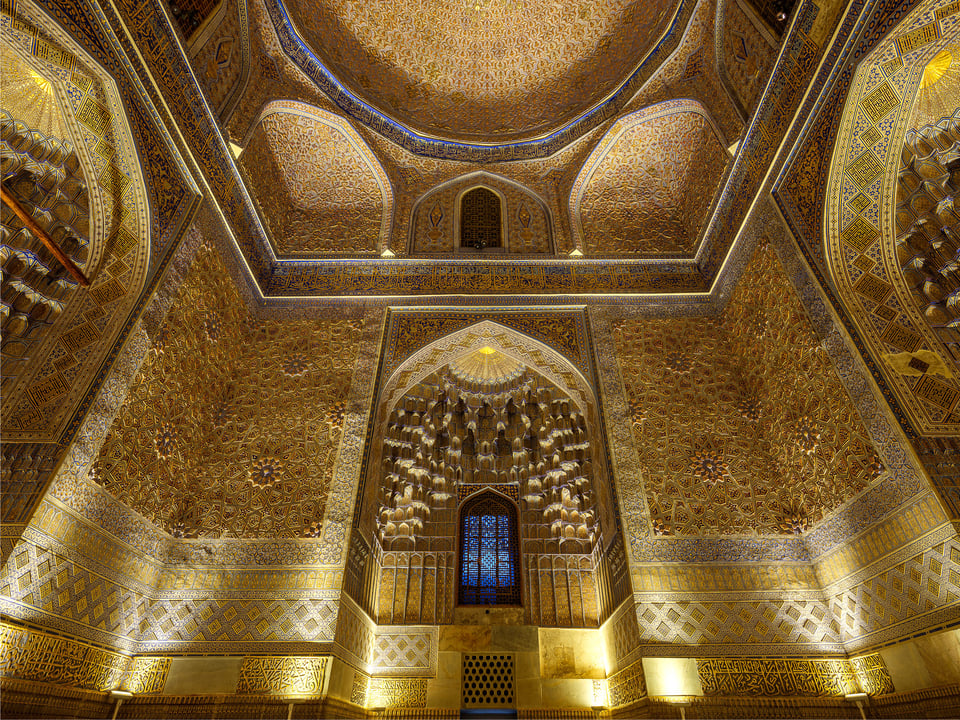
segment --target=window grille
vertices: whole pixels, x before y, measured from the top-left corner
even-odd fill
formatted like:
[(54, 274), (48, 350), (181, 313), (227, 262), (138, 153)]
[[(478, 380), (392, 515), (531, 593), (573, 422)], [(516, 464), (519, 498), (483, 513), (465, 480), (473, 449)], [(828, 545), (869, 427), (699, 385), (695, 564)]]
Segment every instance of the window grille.
[(483, 493), (464, 505), (461, 516), (460, 561), (460, 605), (484, 605), (489, 604), (520, 605), (520, 593), (518, 571), (518, 547), (516, 511), (510, 503), (489, 493)]
[(502, 246), (501, 229), (501, 206), (500, 199), (494, 192), (482, 187), (467, 192), (461, 199), (460, 223), (461, 227), (460, 246), (478, 249)]

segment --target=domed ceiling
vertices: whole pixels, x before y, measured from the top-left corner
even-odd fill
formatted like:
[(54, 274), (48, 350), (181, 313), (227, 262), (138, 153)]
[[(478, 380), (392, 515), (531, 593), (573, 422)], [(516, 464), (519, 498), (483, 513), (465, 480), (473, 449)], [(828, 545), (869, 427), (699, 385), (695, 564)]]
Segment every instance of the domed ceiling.
[(425, 135), (464, 141), (501, 142), (543, 135), (565, 125), (607, 99), (634, 73), (676, 18), (676, 0), (618, 0), (539, 3), (531, 0), (421, 0), (415, 3), (362, 2), (358, 0), (283, 0), (283, 5), (304, 43), (346, 89), (388, 116)]

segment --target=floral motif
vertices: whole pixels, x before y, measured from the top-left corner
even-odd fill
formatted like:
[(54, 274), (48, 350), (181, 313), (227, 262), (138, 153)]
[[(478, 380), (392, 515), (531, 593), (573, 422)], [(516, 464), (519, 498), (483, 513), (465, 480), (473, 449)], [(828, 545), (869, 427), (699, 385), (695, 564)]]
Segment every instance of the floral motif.
[(169, 423), (163, 422), (157, 432), (154, 441), (157, 455), (160, 459), (164, 460), (170, 457), (173, 453), (177, 444), (178, 436), (176, 429)]
[(727, 464), (720, 455), (709, 452), (697, 452), (691, 464), (691, 470), (701, 481), (713, 484), (720, 482), (726, 473), (728, 468)]
[(803, 454), (810, 455), (815, 453), (820, 442), (821, 438), (821, 434), (811, 418), (807, 416), (802, 416), (797, 423), (797, 444)]
[(780, 523), (780, 528), (785, 532), (796, 535), (800, 535), (808, 529), (809, 525), (808, 515), (806, 510), (801, 504), (795, 506), (786, 508)]
[(319, 538), (321, 534), (322, 524), (321, 522), (316, 520), (311, 522), (303, 531), (302, 536), (308, 538)]
[(306, 356), (300, 353), (295, 353), (288, 356), (284, 362), (283, 367), (284, 373), (290, 376), (299, 376), (305, 372), (309, 364)]
[(753, 332), (758, 339), (763, 338), (767, 330), (768, 319), (767, 314), (763, 308), (758, 308), (750, 323), (751, 328)]
[(258, 487), (271, 487), (277, 483), (284, 468), (284, 462), (278, 458), (270, 456), (254, 459), (249, 471), (249, 479), (252, 484)]
[(158, 356), (163, 354), (166, 348), (167, 342), (167, 329), (164, 324), (155, 337), (151, 349), (154, 354)]
[(692, 371), (693, 367), (693, 362), (687, 354), (679, 351), (672, 351), (666, 355), (666, 364), (669, 369), (678, 374), (686, 374)]
[(630, 416), (635, 427), (642, 430), (643, 425), (647, 418), (646, 409), (640, 400), (636, 398), (630, 398), (628, 404)]
[(737, 402), (737, 410), (741, 417), (755, 423), (759, 419), (761, 412), (761, 408), (757, 398), (750, 396), (743, 396)]
[(207, 336), (211, 341), (215, 341), (219, 339), (222, 333), (222, 319), (218, 312), (207, 312), (204, 317), (204, 326)]
[(867, 458), (867, 471), (873, 481), (877, 480), (886, 469), (879, 456), (875, 451), (871, 451)]
[(173, 523), (169, 530), (171, 535), (176, 538), (193, 538), (198, 536), (199, 531), (193, 524), (183, 520), (178, 520)]

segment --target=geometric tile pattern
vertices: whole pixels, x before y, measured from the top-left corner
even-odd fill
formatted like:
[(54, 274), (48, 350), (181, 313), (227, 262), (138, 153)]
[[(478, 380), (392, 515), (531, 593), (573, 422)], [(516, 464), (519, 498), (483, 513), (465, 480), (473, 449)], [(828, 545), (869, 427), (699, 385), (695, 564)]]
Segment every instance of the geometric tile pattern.
[(309, 641), (328, 641), (333, 640), (337, 614), (336, 602), (313, 599), (195, 599), (191, 600), (161, 600), (150, 603), (148, 615), (142, 622), (141, 647), (156, 650), (172, 644), (201, 641), (267, 641), (286, 640)]
[(771, 247), (759, 247), (720, 319), (628, 318), (615, 324), (615, 339), (642, 476), (642, 489), (655, 534), (676, 535), (798, 535), (878, 479), (883, 469), (856, 409), (803, 313), (802, 306)]
[(20, 616), (33, 612), (13, 605), (12, 601), (64, 619), (69, 622), (111, 633), (130, 637), (136, 635), (149, 607), (149, 599), (142, 594), (131, 590), (59, 554), (42, 549), (29, 542), (21, 542), (9, 558), (0, 581), (0, 594), (3, 598), (3, 612)]
[(727, 154), (703, 106), (693, 101), (671, 101), (627, 116), (613, 127), (586, 161), (572, 189), (570, 199), (573, 225), (578, 245), (586, 254), (675, 253), (691, 254), (726, 164)]
[(385, 242), (392, 212), (392, 197), (389, 181), (376, 158), (352, 128), (340, 118), (302, 103), (272, 103), (266, 108), (240, 159), (272, 237), (276, 254), (282, 256), (314, 252), (374, 252)]
[(435, 663), (435, 634), (430, 632), (412, 633), (390, 633), (377, 633), (370, 664), (373, 673), (395, 675), (397, 669), (429, 670)]
[(103, 444), (93, 470), (93, 479), (113, 496), (175, 537), (318, 537), (323, 523), (343, 433), (347, 398), (357, 357), (361, 321), (338, 314), (319, 319), (259, 320), (248, 311), (218, 252), (208, 247), (198, 251), (186, 279)]
[(363, 670), (367, 668), (373, 649), (375, 638), (372, 622), (360, 608), (346, 595), (341, 595), (336, 630), (335, 642), (348, 656), (347, 661)]
[(673, 602), (637, 603), (636, 611), (644, 653), (649, 654), (655, 651), (654, 645), (663, 645), (670, 652), (696, 648), (697, 652), (704, 653), (706, 645), (721, 646), (724, 654), (741, 654), (762, 652), (766, 649), (772, 652), (785, 652), (784, 646), (794, 646), (798, 652), (805, 645), (842, 653), (840, 627), (825, 604), (819, 601), (790, 601), (778, 600), (758, 602)]
[(843, 639), (854, 646), (865, 646), (880, 639), (870, 635), (907, 621), (915, 621), (909, 626), (895, 632), (905, 636), (924, 615), (940, 610), (953, 609), (960, 613), (960, 539), (955, 535), (952, 539), (939, 543), (860, 583), (829, 598), (829, 607), (838, 620)]

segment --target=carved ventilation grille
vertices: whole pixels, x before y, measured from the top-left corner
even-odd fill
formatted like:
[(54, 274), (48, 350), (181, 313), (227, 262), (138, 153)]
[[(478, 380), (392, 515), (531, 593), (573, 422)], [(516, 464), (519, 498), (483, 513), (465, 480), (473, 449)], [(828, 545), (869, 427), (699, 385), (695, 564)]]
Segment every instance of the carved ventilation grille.
[[(0, 110), (0, 164), (4, 186), (34, 219), (60, 246), (81, 269), (87, 261), (87, 238), (89, 234), (88, 197), (78, 158), (71, 145), (31, 129)], [(0, 264), (2, 271), (0, 290), (0, 327), (2, 334), (2, 391), (7, 396), (41, 344), (49, 329), (61, 314), (77, 286), (67, 271), (4, 203), (0, 231)]]
[(493, 192), (485, 188), (477, 188), (466, 193), (461, 200), (461, 247), (480, 249), (502, 246), (501, 229), (501, 209), (500, 198)]
[(955, 207), (954, 196), (960, 188), (960, 110), (953, 116), (914, 131), (908, 132), (902, 152), (902, 163), (898, 178), (897, 231), (897, 253), (906, 281), (925, 317), (951, 352), (955, 361), (960, 361), (960, 215)]
[(461, 485), (515, 485), (521, 499), (522, 537), (555, 542), (555, 551), (589, 553), (598, 534), (594, 492), (592, 450), (585, 416), (555, 386), (522, 365), (491, 361), (486, 367), (500, 368), (505, 374), (497, 378), (474, 377), (463, 369), (481, 367), (465, 360), (462, 365), (451, 364), (411, 389), (389, 416), (382, 449), (382, 478), (380, 487), (379, 536), (383, 550), (426, 549), (452, 549), (450, 542), (455, 536), (456, 502)]
[(499, 654), (493, 655), (465, 654), (463, 658), (462, 675), (463, 679), (462, 694), (462, 702), (465, 707), (492, 706), (512, 706), (514, 702), (514, 660), (512, 655)]
[(493, 604), (520, 605), (517, 523), (516, 512), (509, 502), (490, 493), (485, 493), (465, 504), (461, 514), (460, 541), (460, 603), (467, 605)]

